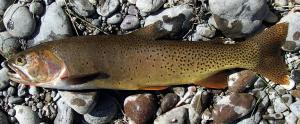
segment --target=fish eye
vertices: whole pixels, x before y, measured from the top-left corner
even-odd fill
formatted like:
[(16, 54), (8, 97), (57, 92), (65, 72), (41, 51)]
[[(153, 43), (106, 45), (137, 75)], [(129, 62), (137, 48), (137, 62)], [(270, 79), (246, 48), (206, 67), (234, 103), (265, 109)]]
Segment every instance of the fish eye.
[(26, 61), (24, 57), (18, 57), (17, 59), (16, 57), (16, 62), (15, 62), (17, 65), (22, 66), (26, 64)]

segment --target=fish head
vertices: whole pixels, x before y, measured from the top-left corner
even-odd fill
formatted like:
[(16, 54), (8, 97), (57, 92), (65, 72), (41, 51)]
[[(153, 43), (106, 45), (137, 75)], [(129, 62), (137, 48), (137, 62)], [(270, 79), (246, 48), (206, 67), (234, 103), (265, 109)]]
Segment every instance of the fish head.
[(10, 69), (8, 75), (10, 79), (16, 82), (28, 85), (39, 85), (52, 82), (58, 79), (63, 75), (65, 71), (65, 67), (64, 63), (55, 53), (50, 51), (51, 50), (32, 50), (28, 51), (24, 51), (17, 54), (7, 61), (7, 64)]

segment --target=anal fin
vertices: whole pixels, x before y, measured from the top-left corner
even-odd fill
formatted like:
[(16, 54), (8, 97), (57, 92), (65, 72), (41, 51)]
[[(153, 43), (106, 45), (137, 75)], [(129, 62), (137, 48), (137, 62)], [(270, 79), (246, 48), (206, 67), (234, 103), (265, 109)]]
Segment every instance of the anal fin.
[(197, 81), (193, 84), (198, 85), (208, 88), (221, 89), (225, 89), (228, 85), (227, 86), (228, 82), (228, 78), (229, 74), (227, 70), (223, 70), (225, 71), (221, 71), (202, 80), (198, 81)]

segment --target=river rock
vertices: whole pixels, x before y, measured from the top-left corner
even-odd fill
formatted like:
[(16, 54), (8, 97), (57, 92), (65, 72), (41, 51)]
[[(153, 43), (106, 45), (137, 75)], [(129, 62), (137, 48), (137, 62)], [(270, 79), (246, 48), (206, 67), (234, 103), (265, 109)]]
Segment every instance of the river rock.
[(198, 24), (196, 27), (196, 32), (195, 32), (188, 37), (188, 40), (191, 41), (198, 41), (202, 40), (203, 41), (207, 41), (211, 40), (211, 38), (215, 36), (216, 30), (214, 27), (208, 24)]
[(296, 11), (290, 11), (288, 14), (281, 18), (280, 22), (278, 23), (284, 22), (288, 22), (289, 24), (288, 33), (286, 39), (286, 41), (282, 47), (283, 50), (288, 51), (292, 51), (299, 50), (300, 46), (300, 24), (298, 23), (300, 20), (300, 12)]
[(13, 108), (16, 110), (16, 114), (15, 116), (19, 123), (22, 124), (39, 124), (40, 122), (40, 120), (37, 114), (38, 113), (36, 113), (33, 111), (32, 111), (31, 107), (19, 105), (17, 105)]
[(248, 85), (252, 85), (257, 79), (257, 77), (255, 73), (249, 70), (244, 70), (233, 74), (229, 76), (228, 87), (228, 91), (231, 92), (242, 92), (246, 89)]
[(154, 124), (171, 124), (169, 123), (176, 124), (185, 124), (185, 123), (188, 118), (188, 109), (186, 107), (182, 106), (180, 107), (178, 107), (171, 110), (162, 115), (157, 117), (154, 121)]
[(143, 26), (147, 26), (156, 22), (159, 21), (163, 22), (161, 26), (162, 29), (168, 31), (171, 38), (178, 38), (183, 35), (185, 35), (185, 32), (190, 29), (191, 21), (190, 21), (193, 15), (193, 8), (188, 5), (178, 5), (180, 6), (175, 6), (171, 8), (166, 9), (157, 14), (148, 16), (145, 20), (145, 25)]
[[(5, 27), (3, 21), (0, 21), (0, 32), (5, 30)], [(4, 20), (3, 19), (0, 15), (0, 20)]]
[(153, 118), (157, 109), (157, 101), (154, 95), (150, 94), (138, 94), (136, 95), (132, 95), (127, 97), (124, 102), (124, 111), (129, 120), (129, 123), (144, 124), (146, 124), (149, 120)]
[(300, 101), (297, 101), (293, 103), (289, 106), (291, 111), (292, 111), (293, 115), (294, 113), (299, 119), (300, 117)]
[(54, 121), (54, 124), (73, 124), (74, 116), (74, 112), (71, 107), (70, 107), (61, 99), (56, 102), (58, 109), (57, 107), (58, 111), (57, 109), (58, 112), (56, 117)]
[(262, 24), (263, 21), (271, 22), (272, 23), (276, 22), (278, 18), (270, 11), (267, 3), (266, 0), (233, 0), (229, 1), (225, 0), (209, 0), (209, 7), (212, 13), (212, 15), (210, 19), (209, 20), (209, 24), (210, 24), (214, 25), (217, 29), (221, 30), (223, 34), (227, 37), (232, 38), (241, 38), (247, 36), (249, 36), (258, 31), (263, 29), (264, 27)]
[(0, 71), (0, 90), (2, 90), (8, 86), (9, 84), (9, 79), (7, 74), (9, 70), (6, 68), (2, 68)]
[(92, 111), (96, 104), (96, 101), (98, 97), (97, 92), (73, 92), (63, 91), (59, 91), (60, 96), (61, 94), (61, 99), (67, 103), (70, 107), (78, 113), (81, 114), (85, 114), (91, 111)]
[(138, 16), (136, 15), (138, 15), (138, 11), (136, 7), (134, 5), (130, 5), (128, 8), (128, 12), (126, 12), (130, 15)]
[(1, 124), (9, 124), (8, 121), (8, 116), (7, 118), (6, 114), (4, 114), (1, 110), (0, 112), (0, 118)]
[(17, 53), (21, 46), (21, 45), (18, 40), (18, 39), (14, 37), (6, 31), (4, 32), (0, 32), (0, 46), (1, 44), (0, 50), (0, 54), (6, 58), (8, 58), (16, 53)]
[(212, 115), (215, 123), (230, 123), (237, 119), (242, 117), (248, 114), (252, 109), (253, 105), (254, 105), (256, 100), (255, 99), (252, 95), (245, 93), (233, 93), (233, 94), (226, 96), (225, 96), (214, 105), (213, 111)]
[(34, 37), (34, 42), (28, 45), (33, 46), (39, 44), (43, 42), (50, 41), (72, 35), (72, 30), (71, 23), (69, 19), (62, 8), (55, 2), (54, 2), (50, 5), (49, 5), (44, 15), (41, 19), (41, 25), (39, 30), (37, 36)]
[(175, 107), (179, 100), (180, 100), (179, 97), (180, 96), (178, 96), (174, 93), (169, 93), (167, 94), (163, 97), (163, 98), (161, 102), (160, 108), (162, 112), (163, 113), (164, 113), (170, 110), (174, 107)]
[(34, 18), (27, 7), (21, 4), (12, 4), (5, 12), (3, 18), (3, 22), (7, 31), (13, 36), (15, 37), (19, 37), (24, 38), (22, 37), (27, 37), (31, 36), (34, 32), (36, 27), (36, 22)]
[(144, 13), (154, 12), (158, 10), (166, 1), (167, 0), (136, 0), (136, 7), (141, 11), (146, 12)]
[(98, 4), (100, 4), (97, 8), (97, 13), (102, 16), (106, 17), (109, 16), (116, 11), (119, 6), (120, 3), (119, 0), (104, 0), (106, 1), (102, 1)]
[(292, 113), (291, 113), (286, 116), (285, 117), (286, 123), (289, 124), (296, 124), (298, 119), (296, 115)]
[(288, 0), (275, 0), (274, 3), (279, 6), (287, 6), (288, 4)]
[(139, 25), (139, 18), (136, 16), (130, 15), (126, 15), (120, 26), (121, 28), (121, 29), (125, 30), (129, 30), (137, 28)]
[(78, 14), (85, 17), (93, 15), (96, 11), (93, 5), (87, 0), (70, 0), (70, 5), (71, 5), (73, 10)]
[(109, 96), (101, 96), (96, 106), (92, 111), (87, 114), (84, 114), (84, 117), (85, 121), (91, 124), (102, 124), (111, 122), (115, 115), (116, 115), (117, 111), (117, 106), (116, 101), (113, 97)]
[(113, 15), (107, 19), (107, 23), (110, 24), (117, 24), (121, 22), (122, 20), (122, 15), (119, 13), (117, 13)]
[(29, 9), (32, 14), (41, 16), (44, 12), (45, 10), (45, 8), (43, 4), (39, 2), (32, 2), (29, 7)]
[(0, 0), (0, 16), (2, 16), (7, 8), (12, 4), (13, 4), (14, 0)]
[(202, 113), (208, 106), (212, 98), (212, 95), (206, 91), (204, 90), (199, 90), (194, 96), (191, 102), (191, 104), (190, 104), (192, 109), (196, 111), (199, 115), (202, 114)]
[(291, 95), (296, 98), (300, 99), (300, 90), (298, 88), (297, 90), (293, 90), (291, 91)]
[(259, 124), (257, 123), (261, 124), (259, 122), (262, 118), (261, 116), (261, 112), (257, 111), (255, 114), (247, 118), (245, 118), (238, 122), (237, 124)]

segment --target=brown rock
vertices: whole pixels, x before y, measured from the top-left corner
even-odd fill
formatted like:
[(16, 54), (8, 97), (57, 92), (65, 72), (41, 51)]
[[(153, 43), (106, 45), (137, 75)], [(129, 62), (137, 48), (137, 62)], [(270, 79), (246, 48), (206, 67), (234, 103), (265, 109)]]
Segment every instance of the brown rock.
[(300, 98), (300, 90), (292, 90), (291, 93), (292, 96), (296, 98)]
[(175, 106), (180, 99), (179, 100), (179, 96), (178, 96), (174, 93), (170, 93), (166, 94), (164, 98), (162, 100), (160, 108), (161, 108), (162, 113), (164, 113), (170, 110), (175, 107)]
[(255, 82), (257, 79), (257, 77), (255, 73), (251, 71), (247, 70), (242, 70), (244, 71), (241, 71), (237, 73), (235, 73), (229, 76), (228, 87), (228, 91), (231, 92), (242, 92), (246, 89), (247, 85), (248, 85)]
[(215, 123), (230, 123), (237, 119), (242, 117), (246, 115), (250, 112), (252, 108), (255, 103), (255, 99), (252, 95), (245, 93), (233, 93), (233, 94), (223, 97), (222, 99), (218, 101), (216, 105), (214, 106), (212, 115)]
[(154, 117), (155, 114), (157, 109), (157, 101), (154, 95), (150, 94), (138, 94), (136, 95), (129, 96), (125, 99), (124, 106), (124, 111), (129, 120), (129, 123), (141, 124), (145, 124)]

